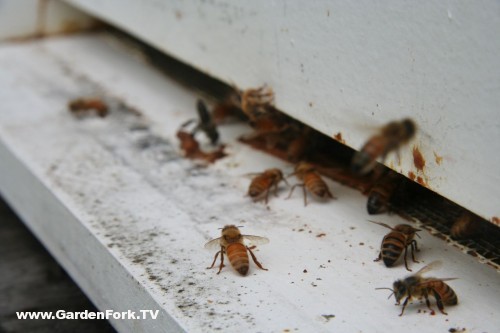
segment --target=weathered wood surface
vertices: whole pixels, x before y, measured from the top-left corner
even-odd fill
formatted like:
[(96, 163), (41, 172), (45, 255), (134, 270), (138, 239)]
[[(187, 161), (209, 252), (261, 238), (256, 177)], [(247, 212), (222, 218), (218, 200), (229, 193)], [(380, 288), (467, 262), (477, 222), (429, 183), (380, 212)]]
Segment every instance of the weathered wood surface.
[(55, 311), (59, 310), (72, 311), (98, 311), (78, 287), (4, 202), (0, 199), (0, 332), (48, 332), (116, 332), (106, 320), (17, 320), (16, 311)]

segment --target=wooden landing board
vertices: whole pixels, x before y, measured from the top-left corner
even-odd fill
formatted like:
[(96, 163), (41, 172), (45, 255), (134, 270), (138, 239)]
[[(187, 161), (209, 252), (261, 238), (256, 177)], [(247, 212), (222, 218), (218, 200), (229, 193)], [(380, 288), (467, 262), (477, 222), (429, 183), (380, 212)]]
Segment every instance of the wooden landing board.
[[(174, 133), (181, 123), (195, 116), (196, 95), (174, 83), (134, 56), (133, 52), (102, 33), (44, 40), (22, 44), (4, 44), (0, 46), (0, 101), (0, 191), (32, 230), (100, 309), (126, 310), (161, 310), (157, 320), (111, 320), (119, 332), (223, 331), (237, 327), (243, 331), (353, 332), (392, 331), (418, 332), (423, 331), (447, 332), (450, 328), (465, 328), (472, 332), (494, 332), (500, 323), (496, 311), (500, 294), (500, 279), (496, 271), (422, 231), (418, 264), (410, 263), (415, 270), (434, 260), (444, 260), (444, 268), (431, 274), (438, 277), (459, 277), (449, 283), (459, 296), (460, 305), (446, 309), (450, 315), (432, 314), (419, 301), (408, 307), (404, 316), (398, 317), (400, 310), (384, 291), (376, 291), (375, 287), (390, 287), (393, 281), (409, 274), (402, 265), (389, 270), (380, 263), (374, 263), (385, 229), (367, 222), (365, 196), (331, 181), (327, 183), (338, 200), (322, 203), (313, 200), (306, 208), (299, 194), (285, 201), (287, 189), (281, 187), (278, 198), (272, 196), (268, 206), (245, 197), (249, 182), (245, 174), (279, 166), (288, 175), (293, 166), (253, 150), (236, 140), (250, 128), (239, 124), (220, 127), (229, 156), (208, 167), (182, 158)], [(215, 254), (203, 249), (204, 242), (219, 236), (219, 228), (227, 224), (243, 225), (244, 233), (268, 237), (271, 242), (254, 250), (258, 259), (270, 271), (262, 271), (251, 265), (249, 276), (243, 278), (227, 267), (217, 276), (215, 270), (205, 270)], [(89, 95), (101, 97), (111, 107), (108, 117), (75, 118), (67, 109), (68, 100)], [(376, 219), (392, 225), (404, 222), (397, 217), (381, 216)]]

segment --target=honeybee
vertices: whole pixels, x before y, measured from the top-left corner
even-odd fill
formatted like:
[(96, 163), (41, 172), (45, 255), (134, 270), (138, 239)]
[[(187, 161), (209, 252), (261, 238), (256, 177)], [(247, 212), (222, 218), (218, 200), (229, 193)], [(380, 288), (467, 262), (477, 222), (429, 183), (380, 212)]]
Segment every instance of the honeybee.
[(284, 180), (288, 184), (281, 171), (276, 168), (271, 168), (273, 169), (268, 169), (261, 173), (257, 174), (257, 176), (253, 178), (249, 186), (248, 195), (256, 201), (257, 200), (264, 196), (266, 205), (268, 201), (269, 192), (273, 186), (274, 188), (274, 192), (276, 196), (279, 183)]
[(453, 238), (458, 239), (470, 238), (478, 234), (480, 230), (480, 224), (478, 218), (470, 212), (464, 211), (454, 222), (450, 229), (450, 233)]
[(391, 199), (395, 191), (397, 190), (401, 183), (397, 175), (393, 172), (389, 172), (376, 182), (374, 186), (370, 190), (368, 195), (367, 206), (367, 210), (369, 214), (379, 214), (384, 213), (389, 211), (391, 207)]
[(256, 89), (248, 89), (240, 93), (241, 99), (241, 108), (251, 121), (253, 121), (265, 115), (268, 115), (270, 111), (274, 109), (273, 105), (274, 103), (274, 93), (272, 89), (265, 85)]
[(403, 298), (405, 298), (402, 310), (399, 316), (402, 316), (409, 300), (413, 298), (425, 298), (426, 304), (433, 314), (434, 312), (430, 305), (429, 296), (433, 296), (440, 312), (446, 315), (448, 314), (444, 310), (444, 305), (455, 305), (459, 302), (456, 294), (452, 288), (443, 281), (455, 280), (457, 278), (443, 278), (443, 279), (431, 277), (425, 278), (421, 276), (424, 273), (442, 266), (442, 261), (434, 261), (420, 269), (418, 272), (401, 280), (396, 280), (393, 284), (393, 288), (376, 288), (379, 289), (389, 289), (394, 293), (396, 300), (398, 306)]
[(303, 188), (304, 202), (305, 206), (307, 206), (307, 196), (306, 189), (313, 194), (318, 197), (322, 199), (330, 198), (332, 199), (336, 199), (331, 193), (327, 185), (316, 170), (312, 164), (305, 162), (300, 162), (296, 167), (294, 172), (289, 176), (296, 175), (298, 179), (304, 183), (293, 185), (290, 191), (288, 198), (290, 198), (296, 186), (300, 186)]
[(286, 154), (288, 160), (295, 163), (301, 160), (305, 156), (312, 145), (312, 138), (311, 127), (306, 127), (302, 128), (293, 128), (292, 134), (295, 134), (292, 138), (288, 143)]
[(182, 130), (177, 131), (177, 136), (180, 142), (181, 150), (183, 150), (185, 157), (191, 159), (201, 159), (211, 163), (215, 162), (217, 160), (226, 156), (226, 154), (224, 151), (225, 146), (223, 145), (219, 146), (216, 150), (209, 152), (205, 152), (201, 150), (199, 144), (192, 133), (187, 132)]
[(73, 114), (77, 116), (81, 116), (85, 113), (91, 110), (95, 110), (98, 116), (102, 118), (108, 115), (108, 106), (101, 99), (95, 98), (79, 98), (69, 102), (68, 107)]
[(194, 135), (200, 130), (204, 132), (209, 139), (212, 145), (214, 145), (218, 142), (219, 138), (219, 133), (215, 123), (212, 119), (212, 117), (205, 103), (200, 99), (197, 102), (197, 109), (199, 120), (191, 119), (184, 123), (181, 127), (183, 128), (187, 126), (192, 123), (198, 121), (191, 133)]
[(385, 235), (381, 244), (381, 249), (378, 258), (373, 261), (379, 261), (382, 259), (386, 267), (392, 267), (399, 258), (404, 250), (404, 260), (405, 266), (408, 271), (412, 270), (408, 268), (407, 259), (407, 250), (410, 245), (411, 249), (411, 254), (413, 262), (419, 263), (415, 260), (414, 251), (419, 251), (416, 240), (414, 238), (415, 234), (420, 237), (417, 233), (420, 229), (413, 228), (412, 226), (405, 224), (396, 225), (394, 228), (384, 223), (373, 221), (368, 221), (380, 225), (392, 230), (392, 231)]
[(363, 146), (359, 152), (356, 152), (351, 162), (351, 168), (354, 173), (363, 175), (369, 173), (374, 167), (378, 158), (385, 160), (387, 154), (399, 148), (403, 144), (409, 141), (414, 135), (416, 131), (416, 125), (412, 120), (407, 118), (400, 121), (393, 121), (383, 127), (378, 134), (371, 137)]
[(216, 254), (213, 262), (211, 266), (206, 268), (209, 269), (213, 268), (219, 254), (222, 256), (217, 274), (219, 274), (224, 266), (224, 254), (227, 254), (230, 263), (233, 268), (242, 275), (244, 276), (248, 273), (249, 267), (249, 263), (248, 252), (249, 252), (255, 264), (261, 269), (268, 271), (258, 261), (251, 249), (245, 245), (244, 240), (248, 240), (255, 245), (268, 243), (269, 239), (265, 237), (249, 235), (241, 235), (239, 228), (234, 225), (227, 225), (222, 228), (221, 237), (211, 240), (205, 244), (205, 249), (215, 249), (220, 247), (220, 250)]

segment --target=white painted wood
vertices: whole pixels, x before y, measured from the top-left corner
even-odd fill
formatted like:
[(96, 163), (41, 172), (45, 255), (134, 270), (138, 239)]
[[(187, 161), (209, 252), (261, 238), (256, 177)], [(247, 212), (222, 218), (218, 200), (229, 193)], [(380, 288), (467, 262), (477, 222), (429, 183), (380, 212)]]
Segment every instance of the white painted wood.
[[(137, 1), (101, 0), (66, 0), (128, 31), (151, 44), (209, 74), (243, 88), (268, 84), (275, 90), (277, 106), (292, 116), (332, 136), (340, 131), (348, 146), (359, 149), (376, 128), (390, 121), (410, 116), (419, 124), (418, 136), (401, 151), (401, 162), (393, 154), (385, 163), (406, 176), (411, 172), (421, 177), (429, 188), (488, 219), (500, 215), (497, 199), (500, 195), (500, 176), (498, 172), (500, 143), (500, 57), (500, 2), (493, 0), (474, 2), (463, 0), (450, 2), (436, 1), (357, 1), (353, 2), (325, 0), (312, 2), (296, 1), (161, 1), (157, 0)], [(422, 173), (414, 166), (412, 152), (414, 146), (418, 147), (427, 162)]]
[[(401, 266), (389, 269), (374, 261), (385, 229), (366, 221), (365, 198), (358, 192), (331, 182), (330, 187), (338, 200), (327, 203), (312, 202), (304, 208), (300, 195), (285, 201), (287, 189), (281, 188), (278, 198), (272, 197), (267, 207), (244, 196), (250, 180), (243, 175), (270, 167), (281, 167), (287, 174), (293, 167), (241, 144), (235, 139), (249, 129), (239, 125), (222, 126), (222, 140), (228, 144), (229, 156), (212, 166), (205, 167), (181, 158), (174, 133), (182, 122), (194, 116), (196, 97), (132, 56), (129, 50), (100, 34), (38, 41), (30, 43), (0, 45), (0, 101), (0, 191), (35, 233), (100, 309), (129, 310), (162, 309), (157, 321), (111, 321), (120, 332), (203, 332), (237, 330), (244, 332), (280, 332), (285, 330), (304, 332), (393, 332), (445, 332), (452, 328), (466, 328), (470, 332), (494, 332), (500, 323), (496, 310), (500, 293), (500, 281), (495, 270), (424, 232), (419, 242), (421, 250), (416, 256), (422, 263), (410, 265), (415, 269), (436, 259), (444, 260), (444, 269), (434, 272), (434, 276), (460, 278), (449, 283), (458, 294), (460, 305), (447, 308), (449, 315), (418, 313), (425, 305), (411, 304), (402, 318), (398, 317), (400, 310), (384, 291), (375, 291), (375, 287), (389, 287), (395, 279), (407, 276), (407, 271)], [(215, 254), (203, 249), (203, 243), (218, 236), (220, 226), (234, 223), (244, 226), (245, 233), (266, 236), (272, 241), (254, 252), (269, 271), (261, 271), (252, 265), (249, 276), (241, 277), (227, 267), (217, 276), (215, 270), (205, 270)], [(103, 97), (111, 106), (111, 114), (105, 118), (74, 119), (65, 108), (70, 99), (91, 94)], [(142, 112), (142, 118), (120, 109), (117, 98)], [(403, 222), (397, 217), (382, 217), (384, 222), (394, 224)]]
[(96, 25), (96, 21), (90, 16), (72, 6), (58, 0), (0, 0), (0, 41), (12, 39), (24, 39), (56, 34), (73, 32), (90, 28)]

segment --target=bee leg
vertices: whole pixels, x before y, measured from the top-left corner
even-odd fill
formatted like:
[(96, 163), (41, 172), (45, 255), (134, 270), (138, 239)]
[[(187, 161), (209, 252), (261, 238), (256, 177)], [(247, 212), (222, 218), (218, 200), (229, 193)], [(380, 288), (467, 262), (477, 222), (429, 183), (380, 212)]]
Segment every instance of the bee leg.
[(440, 312), (446, 315), (448, 314), (444, 311), (444, 306), (441, 298), (439, 294), (435, 291), (433, 291), (433, 294), (436, 300), (436, 303)]
[(382, 258), (382, 252), (380, 251), (378, 256), (379, 257), (373, 260), (375, 262), (376, 262), (380, 261)]
[(191, 123), (196, 122), (196, 119), (191, 119), (187, 121), (182, 124), (181, 123), (181, 128), (184, 128), (191, 124)]
[(408, 296), (405, 300), (403, 304), (403, 307), (401, 313), (400, 312), (399, 316), (402, 316), (407, 305), (410, 298), (410, 296)]
[(417, 246), (417, 242), (418, 241), (414, 240), (411, 242), (414, 244), (416, 252), (419, 252), (420, 250), (420, 248), (419, 250)]
[(274, 194), (277, 198), (278, 196), (278, 184), (280, 183), (276, 182), (274, 185)]
[(303, 184), (296, 184), (292, 186), (288, 196), (286, 199), (289, 199), (293, 193), (294, 189), (298, 186), (303, 186)]
[(334, 200), (337, 199), (337, 198), (333, 196), (328, 187), (326, 185), (326, 195), (330, 198)]
[(224, 266), (224, 249), (223, 249), (220, 251), (221, 255), (221, 260), (219, 268), (219, 271), (216, 273), (219, 274)]
[(304, 201), (304, 206), (307, 206), (307, 193), (305, 185), (306, 184), (302, 185), (303, 189)]
[(222, 251), (223, 250), (219, 251), (218, 251), (215, 256), (212, 264), (209, 268), (208, 266), (207, 269), (210, 269), (214, 267), (216, 261), (218, 256)]
[[(406, 246), (404, 252), (404, 260), (405, 266), (408, 271), (412, 271), (413, 270), (409, 269), (407, 262), (407, 252), (408, 246)], [(413, 252), (412, 253), (413, 255)]]
[(434, 311), (431, 306), (430, 301), (429, 299), (427, 290), (426, 289), (423, 293), (423, 296), (425, 299), (426, 304), (428, 308), (431, 312), (432, 313)]
[(265, 201), (264, 199), (266, 206), (268, 202), (269, 192), (269, 187), (266, 191), (265, 196)]
[(416, 260), (415, 261), (414, 252), (415, 251), (417, 251), (418, 253), (419, 250), (417, 246), (417, 242), (414, 240), (412, 240), (411, 245), (411, 253), (413, 262), (418, 263), (420, 262)]
[(264, 268), (258, 261), (256, 257), (252, 251), (247, 245), (246, 248), (249, 252), (250, 253), (252, 258), (254, 262), (260, 269), (268, 271), (267, 270), (269, 269)]

